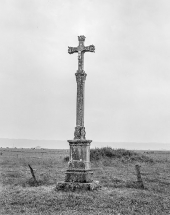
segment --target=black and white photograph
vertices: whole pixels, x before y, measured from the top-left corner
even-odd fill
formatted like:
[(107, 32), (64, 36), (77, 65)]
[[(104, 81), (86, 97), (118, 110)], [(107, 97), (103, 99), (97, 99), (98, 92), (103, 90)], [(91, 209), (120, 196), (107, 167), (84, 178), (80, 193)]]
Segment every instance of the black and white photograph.
[(170, 0), (0, 0), (0, 7), (0, 215), (166, 215), (170, 215)]

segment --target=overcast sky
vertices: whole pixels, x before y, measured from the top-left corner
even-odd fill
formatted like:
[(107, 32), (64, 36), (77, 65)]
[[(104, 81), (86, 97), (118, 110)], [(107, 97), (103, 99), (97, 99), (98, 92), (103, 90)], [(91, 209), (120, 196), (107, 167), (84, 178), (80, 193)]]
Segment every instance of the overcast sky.
[(95, 53), (85, 53), (85, 71), (87, 75), (85, 91), (85, 116), (86, 138), (96, 141), (159, 142), (170, 143), (170, 0), (63, 0), (5, 0), (0, 2), (0, 105), (0, 138), (50, 139), (65, 140), (73, 138), (76, 121), (76, 84), (75, 73), (78, 66), (77, 54), (68, 55), (68, 46), (78, 46), (78, 35), (86, 35), (85, 45), (95, 44), (96, 49)]

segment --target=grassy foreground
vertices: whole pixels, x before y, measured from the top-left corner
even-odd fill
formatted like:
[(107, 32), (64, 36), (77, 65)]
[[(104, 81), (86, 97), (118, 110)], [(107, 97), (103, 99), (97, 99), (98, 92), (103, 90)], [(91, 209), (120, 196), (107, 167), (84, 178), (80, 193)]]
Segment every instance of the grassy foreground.
[[(82, 192), (63, 192), (55, 191), (56, 182), (64, 180), (64, 173), (67, 168), (67, 163), (64, 158), (68, 156), (68, 152), (64, 151), (53, 154), (49, 152), (42, 154), (42, 152), (37, 153), (30, 157), (30, 152), (24, 151), (17, 156), (11, 152), (11, 156), (4, 151), (0, 156), (0, 215), (16, 214), (43, 215), (69, 214), (73, 215), (88, 214), (99, 214), (132, 215), (139, 214), (143, 215), (170, 214), (170, 153), (166, 152), (135, 152), (124, 150), (113, 150), (109, 148), (101, 149), (96, 149), (91, 151), (92, 168), (94, 169), (94, 180), (98, 180), (102, 186), (101, 190)], [(144, 190), (137, 188), (136, 179), (135, 164), (140, 164), (141, 168), (141, 172), (145, 188)], [(28, 165), (29, 163), (34, 170), (39, 186), (33, 186), (33, 183)]]

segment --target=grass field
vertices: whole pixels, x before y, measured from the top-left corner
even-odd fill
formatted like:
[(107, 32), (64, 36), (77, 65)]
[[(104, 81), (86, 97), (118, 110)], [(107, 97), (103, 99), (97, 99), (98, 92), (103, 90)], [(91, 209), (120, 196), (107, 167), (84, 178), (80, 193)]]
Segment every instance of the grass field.
[[(67, 162), (64, 162), (64, 158), (68, 155), (68, 150), (34, 150), (4, 149), (0, 148), (0, 215), (17, 214), (44, 215), (69, 214), (73, 215), (88, 214), (110, 214), (129, 215), (142, 214), (140, 215), (170, 214), (170, 152), (136, 151), (137, 155), (129, 154), (125, 153), (120, 156), (106, 157), (100, 157), (96, 160), (92, 158), (92, 167), (94, 170), (94, 180), (98, 180), (103, 187), (99, 190), (95, 191), (73, 192), (60, 192), (55, 190), (56, 183), (64, 180), (64, 174), (67, 167)], [(141, 173), (145, 189), (139, 189), (136, 182), (135, 164), (139, 163), (141, 167)], [(39, 186), (34, 186), (31, 174), (28, 165), (30, 164), (34, 170), (36, 178), (39, 182)]]

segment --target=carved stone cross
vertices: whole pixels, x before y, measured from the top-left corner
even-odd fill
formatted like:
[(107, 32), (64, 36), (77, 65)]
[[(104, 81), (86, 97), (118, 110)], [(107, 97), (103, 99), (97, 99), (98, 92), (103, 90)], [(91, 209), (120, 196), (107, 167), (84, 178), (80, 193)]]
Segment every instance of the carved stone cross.
[(78, 36), (79, 43), (78, 47), (68, 47), (68, 53), (71, 54), (78, 52), (78, 69), (76, 74), (77, 88), (77, 101), (76, 120), (76, 126), (74, 134), (74, 139), (85, 139), (86, 131), (85, 133), (84, 120), (84, 90), (85, 80), (87, 75), (84, 71), (84, 53), (87, 52), (94, 52), (95, 50), (95, 46), (93, 45), (88, 46), (84, 46), (85, 36)]
[(93, 45), (88, 46), (84, 46), (85, 36), (78, 36), (79, 44), (79, 46), (77, 47), (68, 47), (68, 53), (70, 54), (74, 54), (72, 53), (78, 52), (78, 71), (83, 71), (84, 69), (84, 53), (87, 52), (95, 52), (95, 46)]

